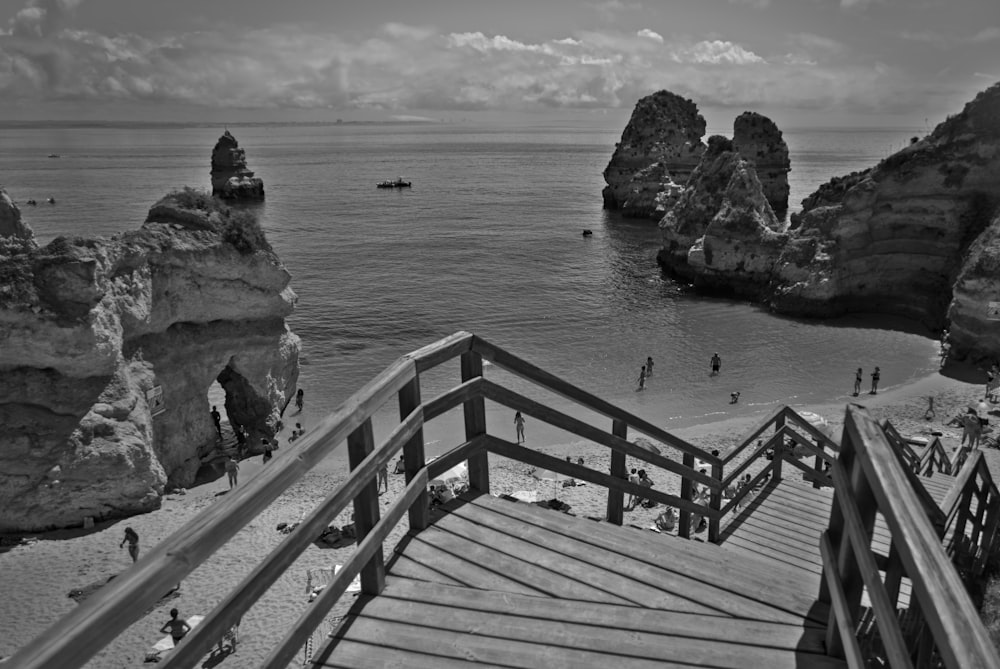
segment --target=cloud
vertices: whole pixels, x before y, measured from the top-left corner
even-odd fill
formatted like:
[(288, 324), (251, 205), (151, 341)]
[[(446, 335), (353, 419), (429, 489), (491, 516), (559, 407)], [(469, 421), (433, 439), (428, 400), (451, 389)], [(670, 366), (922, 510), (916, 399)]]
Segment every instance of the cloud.
[(642, 10), (642, 5), (637, 2), (625, 2), (621, 0), (606, 0), (606, 1), (594, 3), (591, 6), (600, 17), (605, 21), (610, 23), (616, 21), (619, 15), (625, 12), (633, 12)]
[(25, 7), (18, 11), (9, 22), (9, 34), (16, 36), (29, 37), (42, 37), (53, 33), (70, 19), (74, 9), (81, 4), (82, 0), (29, 0)]
[(968, 39), (971, 43), (981, 43), (1000, 39), (1000, 28), (994, 26), (992, 27), (988, 27), (981, 30)]
[(643, 29), (637, 31), (637, 36), (644, 38), (650, 39), (663, 44), (664, 39), (661, 35), (656, 32), (649, 29)]
[(730, 4), (741, 5), (745, 5), (757, 9), (763, 9), (767, 8), (770, 4), (770, 0), (729, 0)]
[(953, 36), (930, 30), (913, 31), (904, 30), (899, 34), (903, 40), (925, 43), (941, 49), (947, 49), (967, 44), (975, 45), (1000, 40), (1000, 28), (992, 26), (981, 29), (974, 34), (965, 36)]
[(366, 34), (326, 32), (301, 26), (279, 25), (249, 31), (232, 24), (167, 36), (104, 33), (71, 27), (71, 3), (53, 1), (27, 3), (20, 15), (18, 32), (0, 35), (0, 98), (13, 104), (52, 101), (75, 104), (136, 101), (187, 107), (274, 110), (298, 109), (379, 110), (387, 114), (429, 116), (453, 110), (517, 110), (630, 108), (638, 98), (664, 88), (695, 99), (699, 105), (815, 109), (872, 109), (919, 102), (892, 84), (901, 76), (890, 68), (873, 69), (867, 61), (851, 64), (850, 51), (835, 41), (807, 33), (795, 34), (768, 53), (730, 40), (667, 35), (648, 30), (594, 30), (535, 40), (480, 31), (442, 33), (432, 28), (389, 22)]

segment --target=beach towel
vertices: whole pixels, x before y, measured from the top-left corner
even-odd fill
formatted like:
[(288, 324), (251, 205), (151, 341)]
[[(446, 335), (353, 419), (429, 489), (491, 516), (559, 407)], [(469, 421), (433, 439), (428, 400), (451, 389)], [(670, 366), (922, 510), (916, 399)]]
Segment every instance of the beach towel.
[[(174, 648), (174, 643), (173, 638), (169, 633), (153, 645), (146, 654), (144, 662), (159, 662), (163, 656)], [(201, 615), (194, 615), (184, 619), (192, 629), (205, 618)]]

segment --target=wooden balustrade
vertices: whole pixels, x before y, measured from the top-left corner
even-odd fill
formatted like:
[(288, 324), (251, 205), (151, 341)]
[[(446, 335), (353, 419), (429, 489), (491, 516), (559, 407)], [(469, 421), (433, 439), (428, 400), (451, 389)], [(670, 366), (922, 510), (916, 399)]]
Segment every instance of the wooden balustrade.
[(947, 524), (945, 531), (946, 549), (963, 576), (968, 579), (973, 579), (982, 573), (991, 554), (997, 547), (998, 531), (1000, 524), (1000, 495), (980, 450), (976, 449), (972, 452), (959, 474), (954, 485), (942, 505)]
[[(343, 568), (272, 651), (264, 666), (286, 667), (354, 578), (360, 574), (363, 592), (376, 596), (385, 585), (382, 542), (405, 515), (413, 532), (429, 526), (428, 481), (462, 461), (468, 462), (470, 488), (484, 494), (490, 492), (489, 452), (544, 468), (607, 488), (607, 521), (621, 525), (626, 492), (679, 509), (678, 536), (690, 537), (692, 516), (708, 519), (708, 541), (718, 542), (722, 522), (765, 477), (780, 480), (785, 459), (819, 484), (829, 484), (828, 465), (838, 486), (838, 501), (822, 548), (828, 563), (823, 595), (833, 604), (837, 626), (831, 649), (852, 658), (855, 651), (845, 630), (856, 618), (861, 588), (874, 589), (879, 567), (888, 570), (883, 594), (876, 594), (879, 622), (894, 605), (902, 576), (910, 577), (929, 621), (934, 607), (953, 603), (954, 595), (945, 584), (947, 602), (928, 590), (917, 550), (907, 543), (911, 532), (922, 531), (912, 509), (899, 511), (899, 502), (886, 503), (882, 498), (899, 482), (880, 479), (899, 474), (881, 459), (873, 466), (866, 451), (870, 418), (853, 416), (852, 448), (833, 461), (840, 446), (786, 406), (773, 412), (724, 458), (717, 457), (469, 333), (460, 332), (398, 359), (272, 463), (151, 550), (138, 563), (22, 649), (11, 660), (11, 667), (80, 666), (153, 605), (160, 595), (195, 569), (321, 460), (346, 442), (351, 474), (208, 615), (167, 658), (166, 667), (193, 666), (233, 623), (239, 620), (343, 509), (353, 504), (358, 546)], [(528, 449), (487, 433), (486, 400), (523, 413), (611, 450), (610, 472), (602, 472)], [(963, 488), (952, 501), (955, 511), (949, 515), (955, 550), (981, 561), (997, 538), (1000, 500), (982, 460), (972, 455)], [(482, 378), (484, 360), (612, 421), (600, 428)], [(466, 440), (428, 464), (422, 438), (426, 421), (462, 407)], [(679, 478), (679, 495), (631, 484), (626, 475), (626, 457), (635, 458)], [(375, 476), (401, 451), (407, 488), (380, 517)], [(878, 559), (857, 548), (870, 540), (876, 500), (883, 514), (904, 513), (896, 522), (891, 553)], [(429, 401), (421, 398), (420, 374), (459, 357), (461, 383)], [(381, 444), (375, 443), (371, 416), (395, 396), (401, 421)], [(725, 501), (723, 492), (770, 450), (775, 456), (735, 497)], [(629, 440), (630, 433), (641, 433), (678, 452), (681, 461)], [(816, 458), (813, 468), (790, 457), (785, 441), (804, 448)], [(902, 657), (904, 643), (889, 631), (886, 643), (894, 660)], [(727, 472), (725, 466), (743, 454), (743, 461)], [(942, 567), (932, 560), (929, 575), (936, 576)], [(711, 470), (703, 474), (696, 468), (698, 458)], [(945, 633), (952, 634), (952, 627), (935, 622)], [(768, 435), (759, 448), (754, 442)]]
[[(827, 648), (830, 655), (846, 658), (852, 667), (869, 666), (856, 634), (861, 616), (862, 593), (867, 593), (878, 628), (882, 660), (894, 667), (928, 666), (934, 651), (949, 669), (1000, 666), (1000, 660), (957, 573), (942, 546), (939, 534), (928, 520), (908, 469), (880, 426), (860, 407), (848, 407), (841, 453), (832, 468), (835, 490), (829, 526), (821, 541), (825, 577), (819, 595), (820, 600), (831, 604), (831, 617), (827, 632)], [(871, 548), (876, 512), (883, 516), (893, 538), (883, 580)], [(910, 616), (917, 615), (916, 628), (925, 632), (905, 637), (897, 613), (899, 582), (904, 575), (912, 584)]]

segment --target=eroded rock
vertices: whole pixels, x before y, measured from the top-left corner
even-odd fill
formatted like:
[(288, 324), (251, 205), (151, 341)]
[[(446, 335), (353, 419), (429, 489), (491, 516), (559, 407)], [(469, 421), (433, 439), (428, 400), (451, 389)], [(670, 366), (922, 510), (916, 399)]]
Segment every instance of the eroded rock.
[(701, 140), (707, 125), (693, 101), (663, 90), (639, 100), (604, 173), (607, 186), (603, 191), (605, 208), (621, 209), (626, 215), (659, 219), (663, 214), (663, 208), (676, 194), (676, 186), (685, 184), (689, 175), (698, 164), (705, 147)]
[(27, 224), (22, 222), (20, 210), (4, 189), (0, 186), (0, 238), (10, 238), (24, 242), (34, 243), (34, 233)]
[(229, 200), (264, 200), (264, 190), (263, 181), (247, 168), (246, 158), (244, 149), (239, 148), (238, 142), (227, 129), (214, 147), (211, 158), (211, 173), (212, 195)]
[(765, 196), (779, 218), (784, 218), (788, 205), (789, 187), (787, 175), (790, 170), (790, 163), (787, 145), (784, 140), (782, 133), (770, 119), (758, 113), (747, 111), (738, 116), (734, 122), (733, 144), (743, 159), (753, 165)]
[(251, 432), (251, 445), (273, 435), (279, 416), (297, 382), (299, 340), (285, 325), (295, 301), (288, 274), (250, 217), (218, 206), (213, 213), (196, 208), (189, 193), (161, 200), (140, 229), (107, 239), (58, 239), (42, 248), (5, 249), (0, 260), (6, 290), (0, 291), (0, 450), (0, 531), (26, 531), (81, 524), (84, 517), (107, 518), (156, 509), (166, 488), (190, 486), (203, 457), (217, 446), (207, 398), (208, 387), (218, 379), (242, 410), (228, 417)]

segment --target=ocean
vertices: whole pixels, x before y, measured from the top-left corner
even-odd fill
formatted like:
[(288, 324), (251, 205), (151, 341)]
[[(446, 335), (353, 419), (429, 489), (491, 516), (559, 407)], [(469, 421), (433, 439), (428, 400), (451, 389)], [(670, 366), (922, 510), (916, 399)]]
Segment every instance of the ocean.
[[(397, 357), (457, 330), (471, 331), (597, 395), (669, 429), (772, 410), (781, 404), (804, 406), (849, 399), (855, 369), (881, 367), (882, 388), (895, 388), (937, 369), (936, 341), (917, 325), (873, 314), (822, 321), (780, 317), (748, 302), (697, 296), (662, 274), (654, 260), (661, 243), (655, 222), (627, 220), (602, 209), (603, 172), (622, 130), (579, 124), (508, 128), (453, 124), (236, 125), (229, 128), (246, 151), (249, 167), (264, 179), (267, 199), (258, 209), (267, 235), (292, 276), (299, 302), (289, 324), (303, 341), (300, 383), (313, 410), (332, 410)], [(0, 179), (42, 244), (58, 236), (107, 236), (137, 227), (158, 197), (181, 186), (209, 187), (209, 155), (223, 128), (215, 126), (132, 126), (0, 125)], [(785, 129), (792, 162), (790, 211), (824, 180), (872, 165), (923, 131), (904, 129)], [(422, 381), (425, 399), (457, 383), (456, 366)], [(401, 175), (414, 183), (411, 190), (379, 190), (374, 183)], [(647, 355), (655, 360), (655, 372), (640, 393), (635, 382)], [(512, 431), (510, 411), (490, 410), (490, 423)], [(709, 359), (717, 351), (723, 360), (721, 375), (709, 377)], [(499, 370), (487, 368), (486, 375), (525, 388)], [(742, 393), (739, 404), (728, 403), (733, 390)], [(389, 406), (379, 419), (385, 423), (396, 408)], [(44, 204), (25, 206), (30, 197)]]

